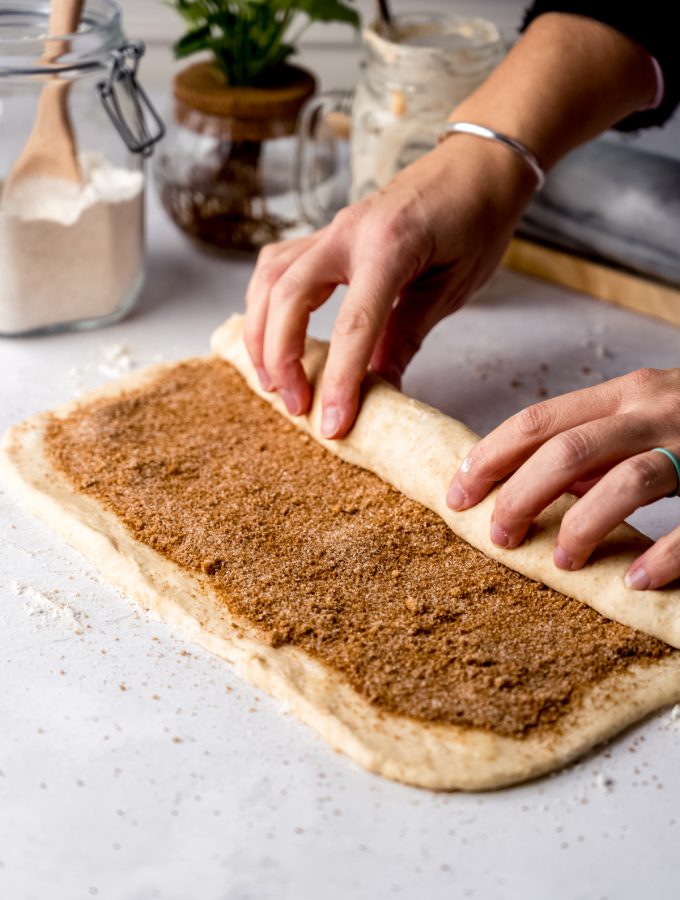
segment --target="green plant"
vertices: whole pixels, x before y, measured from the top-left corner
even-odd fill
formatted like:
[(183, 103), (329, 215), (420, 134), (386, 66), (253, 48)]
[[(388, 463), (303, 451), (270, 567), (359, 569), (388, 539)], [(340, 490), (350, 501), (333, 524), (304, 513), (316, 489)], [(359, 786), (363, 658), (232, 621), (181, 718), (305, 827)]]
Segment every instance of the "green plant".
[[(267, 81), (268, 76), (296, 50), (296, 45), (305, 29), (315, 21), (340, 21), (358, 28), (360, 19), (357, 12), (341, 0), (169, 0), (170, 5), (177, 10), (189, 26), (187, 33), (174, 45), (176, 58), (184, 58), (200, 51), (210, 51), (228, 83), (233, 86), (256, 85)], [(294, 26), (299, 26), (297, 32), (292, 34)]]

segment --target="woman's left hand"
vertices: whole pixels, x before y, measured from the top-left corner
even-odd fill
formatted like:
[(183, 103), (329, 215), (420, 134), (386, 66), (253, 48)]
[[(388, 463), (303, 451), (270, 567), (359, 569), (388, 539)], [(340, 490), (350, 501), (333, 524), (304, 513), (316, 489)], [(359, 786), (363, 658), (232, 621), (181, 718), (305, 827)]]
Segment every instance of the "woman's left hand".
[[(637, 509), (678, 490), (678, 475), (668, 456), (651, 450), (661, 446), (680, 456), (680, 368), (662, 370), (646, 369), (530, 406), (504, 422), (476, 445), (453, 478), (446, 501), (453, 509), (467, 509), (480, 501), (498, 481), (508, 478), (498, 493), (491, 522), (491, 539), (497, 546), (513, 548), (522, 542), (534, 518), (555, 499), (567, 491), (581, 496), (563, 518), (554, 550), (554, 563), (561, 569), (581, 568), (602, 540)], [(641, 590), (659, 588), (680, 577), (680, 525), (659, 540), (633, 563), (624, 577), (627, 587)]]

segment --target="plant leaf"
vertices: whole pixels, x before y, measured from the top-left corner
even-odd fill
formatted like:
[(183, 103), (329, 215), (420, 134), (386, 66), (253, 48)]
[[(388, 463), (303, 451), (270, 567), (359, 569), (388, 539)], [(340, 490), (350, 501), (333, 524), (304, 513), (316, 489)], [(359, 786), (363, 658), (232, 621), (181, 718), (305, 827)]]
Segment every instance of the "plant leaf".
[(205, 49), (208, 47), (210, 36), (210, 27), (207, 25), (189, 31), (175, 43), (173, 48), (176, 58), (180, 59)]
[(357, 29), (360, 25), (360, 17), (356, 10), (352, 8), (346, 3), (339, 0), (298, 0), (295, 4), (301, 11), (305, 12), (312, 21), (337, 21), (350, 24)]
[(189, 27), (186, 33), (174, 46), (175, 55), (180, 59), (200, 51), (209, 50), (230, 85), (245, 85), (266, 80), (267, 74), (295, 52), (297, 41), (304, 28), (291, 39), (291, 26), (300, 18), (306, 19), (308, 23), (338, 21), (358, 27), (360, 23), (359, 15), (346, 0), (167, 0), (168, 4), (180, 14)]

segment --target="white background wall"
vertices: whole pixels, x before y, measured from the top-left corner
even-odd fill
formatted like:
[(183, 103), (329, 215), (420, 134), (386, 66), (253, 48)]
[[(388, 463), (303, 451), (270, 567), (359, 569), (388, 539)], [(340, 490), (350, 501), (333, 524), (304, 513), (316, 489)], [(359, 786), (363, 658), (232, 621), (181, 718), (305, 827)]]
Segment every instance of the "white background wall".
[[(123, 8), (127, 33), (131, 36), (146, 40), (148, 59), (145, 67), (154, 82), (166, 78), (173, 65), (169, 46), (182, 33), (183, 22), (177, 13), (160, 0), (119, 0)], [(305, 62), (321, 79), (322, 87), (351, 87), (356, 79), (356, 67), (359, 56), (359, 38), (350, 27), (333, 23), (311, 26), (303, 39), (302, 52)], [(391, 7), (396, 14), (421, 8), (430, 11), (453, 11), (462, 16), (479, 16), (491, 19), (498, 24), (506, 38), (513, 39), (525, 5), (521, 0), (463, 0), (453, 3), (448, 0), (428, 0), (421, 4), (414, 0), (392, 0)], [(374, 17), (376, 5), (372, 0), (358, 0), (355, 5), (366, 23)]]
[[(170, 45), (182, 33), (183, 23), (178, 14), (160, 0), (119, 0), (124, 12), (126, 32), (130, 36), (147, 42), (147, 55), (142, 72), (145, 83), (154, 91), (169, 90), (174, 63)], [(311, 27), (303, 40), (301, 60), (319, 76), (322, 88), (347, 88), (355, 83), (359, 56), (359, 40), (349, 27), (332, 24)], [(417, 10), (448, 11), (464, 16), (475, 16), (487, 18), (497, 23), (507, 40), (514, 40), (524, 11), (530, 4), (530, 0), (426, 0), (422, 4), (416, 0), (392, 0), (392, 8), (395, 13)], [(664, 129), (653, 129), (631, 139), (638, 146), (680, 158), (680, 113)], [(374, 17), (376, 4), (371, 0), (357, 0), (356, 6), (366, 22)]]
[[(392, 0), (391, 7), (395, 13), (410, 11), (421, 8), (428, 11), (452, 11), (463, 16), (479, 16), (494, 19), (508, 36), (514, 32), (521, 18), (523, 9), (529, 5), (529, 0), (456, 0), (426, 0), (422, 3), (415, 0)], [(159, 42), (171, 40), (181, 32), (180, 18), (160, 0), (119, 0), (124, 10), (129, 32), (150, 41)], [(351, 40), (351, 31), (347, 27), (332, 25), (311, 28), (306, 44), (345, 44)], [(374, 17), (376, 5), (372, 0), (357, 0), (354, 5), (360, 12), (365, 21)]]

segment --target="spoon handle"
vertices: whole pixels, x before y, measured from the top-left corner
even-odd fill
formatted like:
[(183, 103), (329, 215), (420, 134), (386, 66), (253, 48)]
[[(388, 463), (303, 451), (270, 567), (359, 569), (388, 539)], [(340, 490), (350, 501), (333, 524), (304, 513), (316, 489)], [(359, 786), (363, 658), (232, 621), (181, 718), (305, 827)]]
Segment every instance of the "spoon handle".
[(84, 0), (52, 0), (50, 13), (49, 26), (49, 34), (52, 36), (63, 37), (71, 34), (77, 31), (78, 26), (81, 16)]
[(60, 39), (77, 32), (85, 0), (52, 0), (51, 4), (48, 37), (45, 43), (45, 51), (43, 57), (45, 62), (54, 62), (62, 55), (68, 52), (68, 42)]
[(379, 18), (384, 28), (387, 37), (391, 40), (396, 40), (396, 30), (394, 24), (394, 19), (389, 6), (389, 0), (376, 0), (377, 4)]

